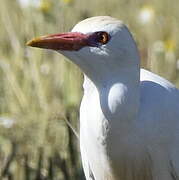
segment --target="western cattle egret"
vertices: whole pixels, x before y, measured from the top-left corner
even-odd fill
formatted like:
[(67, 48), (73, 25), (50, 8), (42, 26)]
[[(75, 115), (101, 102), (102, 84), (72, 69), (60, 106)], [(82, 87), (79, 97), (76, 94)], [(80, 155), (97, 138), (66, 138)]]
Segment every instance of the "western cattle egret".
[(140, 60), (137, 48), (132, 36), (126, 26), (120, 21), (114, 18), (106, 16), (87, 18), (76, 25), (71, 32), (44, 36), (34, 39), (27, 44), (31, 46), (55, 50), (69, 58), (73, 62), (79, 66), (84, 73), (84, 95), (81, 103), (80, 112), (80, 146), (83, 166), (87, 180), (175, 180), (179, 179), (179, 90), (172, 84), (163, 78), (139, 67)]

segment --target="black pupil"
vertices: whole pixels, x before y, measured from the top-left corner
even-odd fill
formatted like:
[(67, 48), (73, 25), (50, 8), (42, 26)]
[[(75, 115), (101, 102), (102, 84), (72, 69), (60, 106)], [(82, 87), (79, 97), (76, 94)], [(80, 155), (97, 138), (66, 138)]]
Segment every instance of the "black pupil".
[(103, 43), (107, 43), (105, 42), (107, 39), (106, 35), (108, 35), (104, 32), (98, 32), (97, 34), (97, 38), (98, 42)]
[(101, 34), (100, 35), (100, 39), (98, 40), (103, 41), (105, 37), (105, 35), (103, 33)]
[(91, 43), (94, 43), (93, 46), (98, 46), (108, 43), (108, 41), (109, 41), (111, 37), (110, 36), (107, 32), (103, 31), (97, 31), (99, 32), (95, 32), (90, 35), (90, 39), (89, 37)]

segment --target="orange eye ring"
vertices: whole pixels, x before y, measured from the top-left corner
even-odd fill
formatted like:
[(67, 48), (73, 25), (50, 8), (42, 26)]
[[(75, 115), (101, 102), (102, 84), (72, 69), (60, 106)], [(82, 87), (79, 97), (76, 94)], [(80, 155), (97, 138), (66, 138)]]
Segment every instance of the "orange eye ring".
[(99, 32), (98, 35), (98, 42), (102, 44), (106, 44), (109, 40), (110, 38), (108, 33), (106, 32)]

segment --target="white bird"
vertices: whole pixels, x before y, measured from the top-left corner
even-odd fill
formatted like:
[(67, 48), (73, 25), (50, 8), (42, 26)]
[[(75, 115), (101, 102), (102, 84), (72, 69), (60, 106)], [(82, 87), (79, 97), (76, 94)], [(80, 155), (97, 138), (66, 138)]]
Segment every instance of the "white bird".
[(45, 36), (31, 40), (27, 45), (43, 48), (56, 50), (67, 57), (73, 62), (79, 66), (84, 73), (84, 95), (81, 103), (80, 112), (80, 145), (82, 161), (85, 174), (87, 180), (179, 180), (179, 91), (173, 84), (161, 77), (146, 70), (140, 68), (140, 60), (137, 48), (134, 39), (126, 26), (120, 21), (114, 18), (106, 16), (99, 16), (86, 19), (76, 25), (71, 32)]

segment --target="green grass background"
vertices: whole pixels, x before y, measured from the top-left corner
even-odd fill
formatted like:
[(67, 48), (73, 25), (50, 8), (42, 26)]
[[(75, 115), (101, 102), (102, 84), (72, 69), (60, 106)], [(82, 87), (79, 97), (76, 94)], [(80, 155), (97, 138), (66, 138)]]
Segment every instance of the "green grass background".
[[(21, 6), (17, 0), (0, 0), (0, 175), (1, 179), (8, 179), (12, 178), (16, 180), (33, 179), (78, 179), (81, 168), (78, 149), (78, 141), (76, 137), (72, 135), (65, 121), (66, 116), (70, 120), (74, 127), (78, 130), (78, 110), (82, 93), (82, 86), (83, 76), (79, 69), (60, 55), (54, 52), (26, 47), (25, 43), (34, 37), (46, 34), (68, 31), (79, 21), (88, 17), (102, 15), (108, 15), (113, 16), (122, 20), (126, 23), (132, 32), (137, 42), (141, 56), (141, 66), (163, 76), (179, 86), (179, 1), (177, 0), (89, 0), (40, 0), (38, 4), (27, 6)], [(147, 11), (151, 16), (147, 22), (144, 22), (140, 19), (141, 13)], [(55, 162), (59, 159), (60, 163)]]

